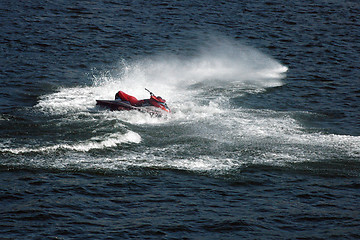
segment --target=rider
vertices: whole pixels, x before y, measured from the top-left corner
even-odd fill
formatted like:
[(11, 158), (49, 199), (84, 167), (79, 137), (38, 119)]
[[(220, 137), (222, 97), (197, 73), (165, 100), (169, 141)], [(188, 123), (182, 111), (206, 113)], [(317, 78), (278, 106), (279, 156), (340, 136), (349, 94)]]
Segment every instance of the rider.
[(167, 101), (159, 96), (156, 97), (155, 95), (150, 92), (151, 94), (151, 95), (150, 99), (147, 99), (139, 100), (133, 96), (127, 94), (122, 91), (118, 91), (115, 96), (115, 100), (120, 100), (126, 102), (128, 102), (130, 105), (138, 107), (146, 106), (150, 106), (152, 105), (157, 107), (161, 107), (161, 103), (163, 103), (163, 104)]

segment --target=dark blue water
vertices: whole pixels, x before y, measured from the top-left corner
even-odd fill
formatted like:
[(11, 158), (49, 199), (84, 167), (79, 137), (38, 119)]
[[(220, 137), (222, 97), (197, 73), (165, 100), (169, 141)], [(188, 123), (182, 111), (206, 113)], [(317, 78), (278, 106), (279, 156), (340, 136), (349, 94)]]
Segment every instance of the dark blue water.
[[(360, 239), (360, 114), (360, 43), (360, 5), (358, 1), (241, 1), (32, 1), (4, 1), (0, 2), (1, 49), (0, 76), (0, 238), (9, 239), (324, 239)], [(148, 97), (145, 87), (166, 99), (173, 114), (159, 118), (139, 112), (111, 112), (95, 106), (95, 99), (112, 99), (119, 89), (140, 98)]]

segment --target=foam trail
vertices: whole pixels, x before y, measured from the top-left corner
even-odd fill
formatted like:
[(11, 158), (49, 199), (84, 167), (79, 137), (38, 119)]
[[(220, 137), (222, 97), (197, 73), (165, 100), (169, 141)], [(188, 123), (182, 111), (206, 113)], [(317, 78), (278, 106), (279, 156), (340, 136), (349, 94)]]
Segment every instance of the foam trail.
[(45, 153), (54, 152), (58, 150), (69, 150), (81, 152), (87, 152), (91, 150), (115, 147), (120, 144), (125, 143), (137, 143), (141, 142), (141, 136), (134, 132), (130, 131), (124, 134), (116, 133), (105, 135), (101, 137), (94, 137), (86, 141), (78, 143), (72, 144), (59, 144), (51, 146), (37, 147), (36, 148), (32, 147), (10, 148), (5, 148), (1, 149), (1, 152), (9, 152), (14, 154), (35, 153)]

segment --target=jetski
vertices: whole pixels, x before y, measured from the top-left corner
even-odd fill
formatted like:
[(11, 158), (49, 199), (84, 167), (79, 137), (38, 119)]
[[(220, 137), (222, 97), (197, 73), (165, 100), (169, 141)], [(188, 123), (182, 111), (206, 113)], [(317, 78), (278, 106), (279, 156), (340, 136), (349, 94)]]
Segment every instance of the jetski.
[(131, 105), (130, 102), (121, 100), (120, 99), (112, 100), (96, 100), (98, 106), (104, 107), (113, 111), (126, 111), (135, 110), (141, 112), (148, 113), (151, 115), (160, 116), (164, 114), (165, 113), (169, 113), (171, 112), (169, 108), (165, 102), (167, 102), (165, 100), (160, 97), (156, 97), (152, 92), (145, 88), (150, 94), (150, 99), (148, 100), (143, 100), (141, 101), (145, 103), (138, 106)]

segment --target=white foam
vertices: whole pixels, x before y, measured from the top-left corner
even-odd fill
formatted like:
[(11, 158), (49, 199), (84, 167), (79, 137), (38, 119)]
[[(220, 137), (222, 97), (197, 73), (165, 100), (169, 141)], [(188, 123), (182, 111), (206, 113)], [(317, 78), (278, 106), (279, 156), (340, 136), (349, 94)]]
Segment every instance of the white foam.
[(141, 136), (135, 132), (129, 131), (125, 134), (117, 133), (107, 134), (102, 136), (92, 137), (91, 139), (77, 143), (71, 144), (59, 144), (48, 146), (36, 146), (34, 143), (32, 146), (16, 148), (9, 148), (4, 146), (1, 150), (1, 152), (9, 152), (14, 154), (35, 153), (49, 153), (54, 152), (58, 150), (68, 150), (82, 152), (87, 152), (91, 150), (97, 149), (112, 148), (124, 143), (141, 143)]

